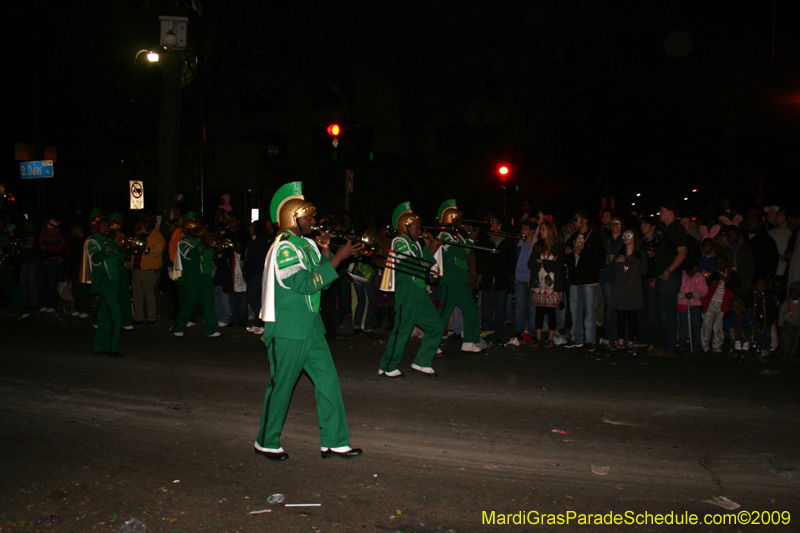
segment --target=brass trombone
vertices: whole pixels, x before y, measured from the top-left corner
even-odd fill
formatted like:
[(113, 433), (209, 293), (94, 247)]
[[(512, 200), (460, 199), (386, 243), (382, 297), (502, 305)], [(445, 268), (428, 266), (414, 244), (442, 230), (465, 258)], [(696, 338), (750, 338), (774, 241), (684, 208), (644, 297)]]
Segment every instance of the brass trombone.
[(458, 219), (456, 220), (463, 225), (477, 226), (482, 225), (488, 225), (490, 228), (484, 228), (476, 227), (477, 231), (484, 234), (491, 235), (500, 236), (518, 239), (522, 239), (523, 238), (521, 234), (490, 229), (492, 224), (492, 220), (480, 220)]
[[(427, 283), (432, 284), (438, 283), (439, 277), (437, 263), (416, 256), (410, 253), (401, 252), (376, 245), (370, 238), (364, 236), (360, 237), (330, 229), (324, 226), (312, 226), (312, 231), (327, 234), (336, 239), (345, 241), (349, 240), (360, 243), (364, 246), (364, 250), (359, 255), (379, 261), (386, 268), (414, 276), (425, 278)], [(389, 258), (375, 255), (376, 250), (391, 253)], [(340, 243), (331, 243), (338, 246)]]
[[(483, 251), (487, 251), (493, 253), (498, 253), (497, 249), (475, 245), (464, 243), (449, 241), (447, 241), (433, 237), (433, 240), (440, 241), (444, 245), (453, 246), (476, 250)], [(424, 226), (421, 228), (424, 232), (430, 230), (449, 231), (457, 229), (454, 226), (446, 225), (440, 226)]]

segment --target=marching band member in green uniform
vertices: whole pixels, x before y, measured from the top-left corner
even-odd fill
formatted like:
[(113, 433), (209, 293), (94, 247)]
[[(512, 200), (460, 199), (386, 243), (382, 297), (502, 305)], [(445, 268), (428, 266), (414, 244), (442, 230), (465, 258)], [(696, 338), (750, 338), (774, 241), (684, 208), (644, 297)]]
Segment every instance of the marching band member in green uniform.
[(308, 237), (315, 222), (316, 208), (302, 195), (302, 181), (284, 184), (274, 195), (270, 209), (272, 219), (279, 225), (280, 231), (267, 256), (263, 276), (262, 304), (261, 317), (264, 322), (264, 342), (268, 351), (271, 379), (266, 390), (261, 425), (255, 444), (255, 453), (273, 461), (282, 461), (289, 458), (281, 446), (280, 438), (294, 388), (301, 373), (305, 371), (314, 385), (319, 422), (322, 459), (333, 457), (350, 458), (362, 455), (362, 450), (350, 448), (349, 435), (338, 377), (330, 351), (324, 336), (325, 330), (319, 311), (321, 290), (338, 278), (336, 269), (342, 261), (360, 251), (364, 245), (350, 241), (340, 247), (332, 258), (327, 233), (320, 237), (319, 246)]
[[(399, 233), (393, 240), (389, 260), (395, 263), (396, 268), (387, 268), (383, 276), (393, 276), (390, 290), (395, 291), (395, 324), (387, 344), (387, 348), (382, 357), (378, 374), (390, 378), (399, 378), (404, 376), (397, 366), (402, 359), (410, 336), (416, 325), (424, 331), (424, 337), (411, 369), (437, 379), (438, 375), (431, 366), (445, 328), (426, 289), (426, 280), (423, 274), (435, 261), (433, 254), (438, 250), (440, 243), (433, 240), (431, 235), (426, 233), (426, 247), (421, 247), (417, 240), (423, 235), (420, 217), (412, 212), (409, 202), (403, 202), (395, 210), (392, 217), (393, 227)], [(387, 290), (385, 281), (380, 290)]]
[[(122, 329), (133, 332), (132, 295), (130, 277), (127, 267), (127, 262), (130, 257), (130, 250), (126, 247), (121, 247), (118, 253), (117, 265), (119, 277), (119, 290), (118, 297), (121, 316), (121, 321)], [(121, 242), (123, 234), (122, 231), (122, 215), (118, 213), (110, 213), (109, 218), (110, 231), (112, 238)]]
[(91, 293), (98, 295), (99, 302), (96, 319), (97, 327), (94, 344), (94, 353), (99, 354), (120, 355), (119, 348), (121, 329), (121, 315), (119, 305), (118, 261), (120, 250), (119, 243), (109, 237), (110, 227), (108, 219), (102, 218), (94, 223), (95, 231), (85, 244), (86, 258), (91, 270)]
[(463, 244), (474, 244), (473, 240), (463, 235), (464, 229), (460, 230), (455, 226), (462, 217), (462, 213), (457, 207), (454, 198), (443, 202), (438, 211), (438, 221), (444, 226), (451, 226), (438, 234), (438, 240), (442, 241), (442, 246), (437, 256), (437, 262), (440, 267), (440, 284), (442, 288), (442, 294), (439, 309), (439, 315), (444, 324), (447, 324), (456, 306), (461, 309), (464, 323), (464, 336), (461, 348), (462, 352), (483, 352), (478, 345), (480, 341), (480, 325), (477, 309), (468, 280), (468, 256), (472, 251), (467, 248), (459, 246), (448, 246), (448, 241)]
[(195, 306), (199, 303), (203, 313), (206, 337), (217, 338), (223, 336), (218, 330), (218, 321), (216, 316), (213, 279), (212, 274), (212, 263), (214, 252), (200, 240), (199, 235), (200, 228), (195, 218), (195, 212), (188, 212), (183, 219), (184, 236), (179, 241), (175, 259), (174, 274), (177, 278), (178, 284), (184, 294), (182, 306), (172, 329), (173, 336), (183, 337), (185, 329)]
[(19, 248), (13, 249), (16, 245), (12, 234), (6, 230), (5, 219), (0, 217), (0, 291), (5, 292), (8, 296), (11, 303), (20, 321), (31, 316), (27, 311), (26, 307), (19, 292), (19, 288), (13, 276), (11, 269), (17, 257)]

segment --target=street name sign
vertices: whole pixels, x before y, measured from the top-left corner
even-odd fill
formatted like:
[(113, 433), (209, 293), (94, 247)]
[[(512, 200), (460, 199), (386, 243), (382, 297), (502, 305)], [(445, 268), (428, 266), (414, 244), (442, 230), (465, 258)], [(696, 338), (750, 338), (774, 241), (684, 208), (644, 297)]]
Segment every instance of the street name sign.
[(54, 168), (52, 160), (45, 160), (43, 161), (33, 161), (20, 163), (20, 173), (21, 179), (50, 178), (54, 176)]

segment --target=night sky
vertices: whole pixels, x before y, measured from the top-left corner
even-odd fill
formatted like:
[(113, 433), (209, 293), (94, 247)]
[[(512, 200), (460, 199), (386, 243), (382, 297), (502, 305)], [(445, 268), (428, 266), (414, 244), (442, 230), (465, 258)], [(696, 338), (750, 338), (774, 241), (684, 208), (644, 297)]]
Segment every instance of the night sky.
[[(457, 195), (464, 186), (472, 210), (498, 203), (498, 182), (493, 170), (499, 161), (512, 166), (509, 201), (514, 207), (526, 196), (557, 211), (597, 207), (604, 192), (617, 197), (618, 206), (629, 206), (639, 191), (647, 209), (655, 208), (658, 196), (676, 199), (691, 195), (690, 206), (697, 211), (728, 194), (744, 209), (755, 204), (760, 194), (763, 205), (786, 204), (786, 187), (800, 176), (800, 2), (783, 0), (736, 3), (684, 1), (497, 1), (487, 2), (270, 2), (206, 2), (202, 14), (207, 85), (233, 75), (257, 82), (270, 72), (345, 84), (352, 69), (367, 69), (395, 85), (402, 93), (403, 138), (410, 140), (433, 119), (445, 118), (463, 136), (463, 111), (472, 100), (500, 95), (512, 111), (504, 125), (473, 129), (463, 138), (453, 139), (456, 155), (445, 168), (430, 168), (411, 151), (397, 166), (416, 169), (404, 186), (413, 188), (412, 201), (431, 196), (428, 206)], [(157, 145), (157, 118), (141, 109), (157, 109), (157, 74), (145, 70), (132, 77), (132, 58), (138, 49), (156, 47), (159, 15), (170, 9), (166, 2), (76, 2), (33, 1), (15, 7), (11, 34), (16, 45), (8, 78), (13, 88), (6, 148), (10, 155), (13, 142), (57, 145), (60, 177), (47, 183), (48, 210), (70, 213), (75, 202), (86, 204), (87, 159), (112, 148)], [(20, 183), (17, 161), (7, 157), (3, 179), (20, 197), (36, 194), (34, 186)], [(197, 51), (198, 14), (190, 10), (190, 54)], [(197, 96), (190, 69), (184, 81), (184, 105)], [(402, 190), (390, 191), (392, 204), (406, 199)]]

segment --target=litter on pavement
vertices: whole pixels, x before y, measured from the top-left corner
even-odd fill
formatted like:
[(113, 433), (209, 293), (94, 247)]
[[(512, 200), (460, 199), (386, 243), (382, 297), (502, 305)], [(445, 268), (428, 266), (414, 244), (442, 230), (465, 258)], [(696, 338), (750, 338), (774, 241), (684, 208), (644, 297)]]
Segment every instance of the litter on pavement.
[(720, 506), (728, 510), (733, 510), (742, 507), (737, 503), (732, 501), (723, 496), (719, 496), (708, 500), (701, 500), (705, 503), (709, 503)]

